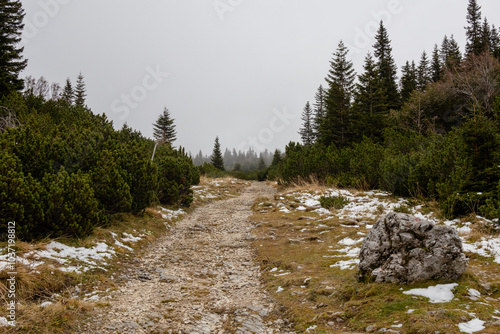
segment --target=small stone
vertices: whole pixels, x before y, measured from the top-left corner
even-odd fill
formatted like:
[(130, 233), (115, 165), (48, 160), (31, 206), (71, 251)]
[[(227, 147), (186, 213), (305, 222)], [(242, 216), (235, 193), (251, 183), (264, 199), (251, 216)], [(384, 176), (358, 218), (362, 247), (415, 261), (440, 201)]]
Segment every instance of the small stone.
[(376, 325), (370, 325), (366, 327), (365, 331), (369, 333), (374, 332), (378, 329), (378, 326)]
[(179, 278), (176, 277), (163, 274), (161, 274), (159, 280), (159, 282), (166, 283), (175, 283), (179, 281)]

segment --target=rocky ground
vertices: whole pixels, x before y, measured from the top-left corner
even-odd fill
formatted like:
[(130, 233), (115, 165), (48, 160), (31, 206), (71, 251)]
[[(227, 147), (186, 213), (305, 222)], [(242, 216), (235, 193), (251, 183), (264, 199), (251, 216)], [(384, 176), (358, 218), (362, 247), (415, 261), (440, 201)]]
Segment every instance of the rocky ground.
[(110, 295), (109, 303), (98, 309), (91, 318), (80, 326), (80, 333), (268, 333), (291, 333), (287, 320), (280, 317), (277, 306), (266, 292), (260, 278), (261, 272), (250, 243), (256, 238), (252, 235), (253, 226), (248, 217), (252, 214), (250, 207), (257, 197), (274, 195), (274, 189), (264, 183), (252, 183), (239, 197), (218, 201), (197, 209), (191, 214), (171, 227), (167, 234), (143, 253), (144, 257), (131, 260), (119, 278), (119, 288)]

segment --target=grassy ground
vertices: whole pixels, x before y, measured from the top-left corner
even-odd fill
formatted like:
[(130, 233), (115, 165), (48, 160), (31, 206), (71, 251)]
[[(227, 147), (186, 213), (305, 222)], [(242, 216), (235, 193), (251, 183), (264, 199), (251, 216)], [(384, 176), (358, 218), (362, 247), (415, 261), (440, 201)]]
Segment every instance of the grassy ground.
[[(263, 273), (263, 278), (269, 291), (278, 301), (298, 332), (321, 333), (364, 332), (370, 325), (375, 331), (384, 328), (405, 333), (460, 333), (457, 325), (477, 317), (490, 323), (497, 321), (500, 311), (500, 266), (491, 259), (471, 253), (466, 253), (470, 260), (468, 272), (458, 281), (459, 286), (454, 290), (455, 297), (450, 303), (430, 304), (427, 298), (407, 295), (402, 292), (415, 288), (426, 288), (432, 285), (452, 282), (430, 282), (408, 286), (390, 284), (360, 283), (357, 279), (357, 265), (353, 262), (353, 255), (345, 252), (361, 247), (361, 242), (353, 243), (345, 241), (360, 241), (369, 231), (368, 227), (376, 222), (376, 217), (365, 218), (361, 213), (356, 219), (339, 219), (336, 215), (336, 210), (332, 208), (331, 215), (321, 216), (307, 207), (297, 211), (301, 204), (296, 195), (305, 192), (320, 192), (326, 190), (317, 186), (288, 189), (272, 198), (260, 198), (255, 202), (253, 220), (257, 226), (255, 232), (258, 238), (255, 244)], [(477, 239), (484, 235), (486, 229), (478, 225), (472, 227), (472, 237)], [(481, 296), (477, 301), (470, 300), (469, 288), (480, 290)], [(481, 333), (500, 333), (500, 325), (491, 325)], [(383, 197), (386, 202), (398, 202), (397, 198)], [(434, 209), (432, 204), (421, 209), (428, 212)], [(359, 192), (359, 200), (363, 201), (363, 195)], [(410, 202), (407, 206), (419, 204)], [(410, 209), (398, 207), (401, 211)]]
[[(115, 255), (106, 260), (106, 264), (82, 273), (68, 272), (63, 271), (69, 266), (82, 265), (73, 259), (63, 265), (55, 260), (43, 259), (44, 264), (35, 267), (21, 264), (17, 265), (16, 289), (17, 297), (16, 327), (0, 327), (0, 333), (31, 333), (50, 334), (75, 332), (71, 329), (95, 307), (106, 305), (106, 293), (116, 288), (116, 278), (122, 269), (131, 259), (140, 257), (150, 244), (166, 233), (165, 217), (162, 217), (160, 208), (149, 208), (142, 217), (125, 214), (116, 215), (111, 226), (97, 229), (86, 239), (59, 239), (55, 241), (74, 247), (93, 248), (98, 241), (114, 248)], [(200, 185), (194, 188), (194, 201), (187, 212), (212, 201), (238, 195), (240, 189), (248, 185), (248, 183), (230, 178), (216, 179), (202, 178)], [(32, 264), (37, 260), (26, 255), (36, 251), (42, 251), (52, 240), (45, 240), (32, 244), (16, 241), (17, 254), (18, 258), (28, 258)], [(0, 317), (7, 316), (7, 270), (2, 270), (0, 274)], [(126, 247), (116, 247), (114, 235), (121, 236), (125, 233), (135, 237), (142, 236), (139, 241), (121, 243)], [(173, 225), (180, 217), (168, 222)], [(0, 242), (0, 248), (4, 248), (8, 245)], [(51, 302), (49, 306), (40, 306), (45, 302)]]

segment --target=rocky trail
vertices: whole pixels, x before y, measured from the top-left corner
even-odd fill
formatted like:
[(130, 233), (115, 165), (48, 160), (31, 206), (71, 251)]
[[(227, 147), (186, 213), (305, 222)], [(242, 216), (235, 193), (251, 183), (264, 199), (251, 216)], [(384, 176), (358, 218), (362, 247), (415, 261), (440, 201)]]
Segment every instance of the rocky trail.
[(80, 333), (259, 333), (291, 333), (261, 282), (259, 265), (255, 262), (251, 242), (256, 239), (252, 234), (253, 225), (248, 218), (252, 213), (251, 206), (258, 196), (272, 196), (275, 190), (264, 183), (253, 183), (243, 190), (241, 196), (220, 201), (198, 208), (191, 214), (171, 227), (166, 235), (144, 252), (144, 256), (130, 260), (131, 266), (123, 270), (119, 287), (110, 296), (109, 305), (99, 309), (92, 319), (80, 325)]

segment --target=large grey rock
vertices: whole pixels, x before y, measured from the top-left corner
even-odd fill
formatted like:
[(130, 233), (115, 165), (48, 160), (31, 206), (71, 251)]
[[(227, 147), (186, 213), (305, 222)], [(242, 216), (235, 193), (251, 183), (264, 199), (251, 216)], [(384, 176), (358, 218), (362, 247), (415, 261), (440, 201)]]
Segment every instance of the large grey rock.
[(391, 213), (378, 220), (363, 242), (360, 254), (360, 263), (358, 269), (359, 279), (378, 282), (387, 282), (408, 284), (433, 279), (451, 280), (455, 282), (466, 270), (468, 261), (463, 252), (462, 243), (455, 229), (447, 226), (437, 226), (430, 222), (417, 219), (411, 215), (400, 213)]

